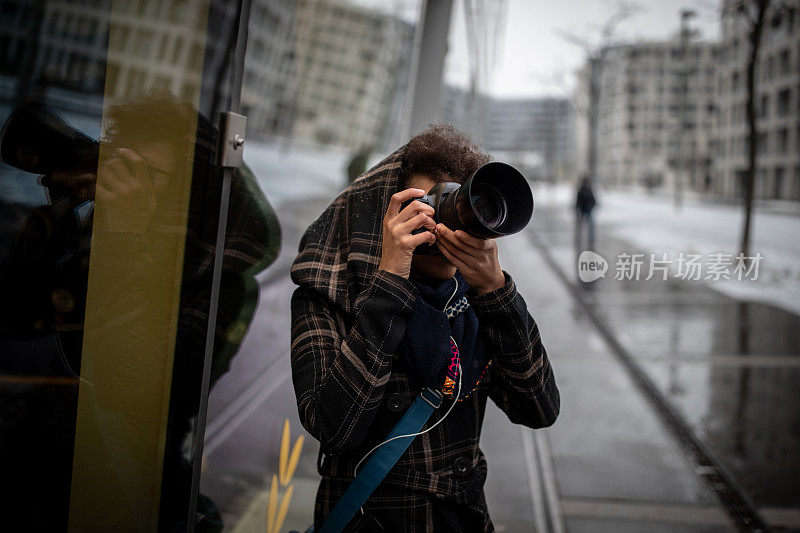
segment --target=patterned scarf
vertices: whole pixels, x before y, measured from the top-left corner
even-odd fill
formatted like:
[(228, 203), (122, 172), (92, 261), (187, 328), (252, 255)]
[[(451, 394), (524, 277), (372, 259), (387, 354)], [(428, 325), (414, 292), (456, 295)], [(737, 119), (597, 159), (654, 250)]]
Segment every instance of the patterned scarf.
[[(411, 279), (420, 295), (407, 322), (405, 335), (400, 347), (402, 356), (407, 365), (415, 370), (425, 386), (441, 390), (446, 397), (454, 397), (458, 391), (458, 363), (462, 368), (462, 379), (460, 401), (469, 397), (483, 377), (490, 363), (484, 343), (478, 336), (478, 320), (465, 295), (469, 287), (459, 272), (455, 277), (444, 281)], [(450, 304), (445, 307), (449, 299)]]

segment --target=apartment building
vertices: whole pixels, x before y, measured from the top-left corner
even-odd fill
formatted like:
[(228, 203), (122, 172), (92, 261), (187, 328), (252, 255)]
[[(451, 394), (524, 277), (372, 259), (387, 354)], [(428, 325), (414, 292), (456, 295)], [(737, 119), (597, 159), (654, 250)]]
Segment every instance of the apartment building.
[[(473, 96), (466, 90), (454, 87), (447, 87), (443, 102), (443, 119), (469, 131), (478, 142), (490, 152), (505, 153), (510, 157), (522, 160), (537, 160), (538, 164), (531, 170), (533, 175), (547, 179), (574, 179), (573, 138), (573, 113), (570, 101), (560, 98), (497, 98)], [(470, 110), (479, 97), (480, 120), (475, 120)]]
[(717, 44), (704, 42), (688, 43), (685, 48), (677, 41), (628, 44), (604, 49), (600, 77), (600, 93), (598, 109), (597, 143), (598, 149), (597, 178), (601, 183), (618, 186), (683, 187), (701, 190), (709, 185), (711, 178), (711, 146), (715, 112), (715, 79), (719, 48)]
[(375, 146), (383, 139), (393, 101), (397, 98), (400, 77), (406, 75), (407, 59), (411, 54), (413, 35), (413, 26), (394, 16), (339, 0), (299, 0), (295, 6), (294, 57), (297, 78), (296, 99), (292, 136), (323, 143), (354, 147)]
[[(795, 3), (773, 2), (766, 16), (755, 72), (757, 147), (755, 197), (800, 200), (800, 6)], [(742, 186), (747, 167), (749, 137), (746, 114), (746, 82), (749, 47), (749, 23), (726, 1), (723, 6), (722, 29), (722, 51), (718, 67), (716, 86), (719, 111), (716, 122), (712, 190), (718, 194), (737, 197), (741, 195)]]

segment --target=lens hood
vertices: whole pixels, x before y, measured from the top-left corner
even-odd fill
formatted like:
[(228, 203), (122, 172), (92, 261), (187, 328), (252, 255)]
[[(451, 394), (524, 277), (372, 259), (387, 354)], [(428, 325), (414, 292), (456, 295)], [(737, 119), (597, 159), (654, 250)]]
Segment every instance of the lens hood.
[(517, 233), (526, 227), (532, 217), (534, 205), (531, 189), (525, 177), (513, 166), (500, 162), (491, 162), (482, 166), (473, 173), (458, 190), (446, 197), (441, 203), (438, 218), (452, 229), (461, 229), (479, 238), (494, 238)]

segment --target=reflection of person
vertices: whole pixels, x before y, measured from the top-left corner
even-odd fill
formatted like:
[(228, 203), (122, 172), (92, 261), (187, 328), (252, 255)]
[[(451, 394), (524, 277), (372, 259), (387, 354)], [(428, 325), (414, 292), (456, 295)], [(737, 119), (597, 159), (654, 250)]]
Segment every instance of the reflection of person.
[(582, 240), (580, 236), (583, 234), (583, 227), (586, 226), (587, 238), (587, 249), (594, 249), (595, 244), (594, 223), (592, 212), (595, 205), (595, 198), (590, 183), (588, 175), (583, 175), (580, 186), (577, 192), (575, 208), (577, 217), (576, 226), (576, 233), (578, 237), (578, 243)]
[[(185, 530), (192, 472), (180, 449), (198, 408), (208, 314), (222, 170), (214, 164), (215, 128), (188, 105), (177, 103), (169, 94), (153, 93), (139, 100), (108, 109), (110, 133), (105, 141), (112, 147), (95, 172), (63, 168), (40, 177), (52, 203), (32, 210), (0, 266), (4, 304), (0, 310), (0, 345), (3, 349), (0, 372), (27, 379), (38, 374), (42, 379), (14, 396), (17, 407), (14, 417), (5, 417), (0, 445), (0, 470), (15, 493), (2, 501), (17, 508), (33, 529), (58, 530), (66, 525), (77, 403), (77, 387), (66, 387), (54, 376), (83, 377), (82, 358), (90, 244), (100, 231), (105, 235), (105, 261), (119, 263), (121, 276), (104, 288), (103, 309), (110, 319), (99, 326), (108, 330), (108, 336), (135, 335), (150, 311), (149, 301), (136, 297), (139, 278), (154, 275), (146, 269), (125, 268), (132, 254), (158, 254), (166, 240), (178, 235), (185, 241), (174, 359), (159, 518), (161, 530)], [(212, 383), (227, 370), (254, 312), (258, 289), (254, 276), (276, 257), (280, 239), (275, 215), (246, 167), (233, 174), (211, 377)], [(181, 175), (191, 175), (188, 213), (165, 200), (164, 190), (188, 185)], [(197, 531), (219, 520), (219, 514), (208, 499), (200, 495), (199, 509), (205, 516)], [(98, 426), (119, 416), (97, 397), (95, 409)], [(186, 172), (188, 154), (195, 154)], [(136, 251), (129, 247), (133, 242), (142, 244)], [(124, 520), (126, 509), (115, 513)], [(39, 513), (43, 506), (53, 512)], [(106, 458), (119, 464), (119, 457)], [(133, 468), (155, 468), (153, 464)], [(25, 139), (4, 139), (4, 143)]]
[[(323, 459), (318, 465), (322, 480), (317, 493), (314, 522), (318, 529), (352, 480), (357, 462), (382, 441), (425, 385), (441, 390), (447, 399), (426, 423), (425, 429), (437, 423), (457, 397), (456, 407), (433, 430), (418, 436), (346, 529), (352, 531), (376, 522), (387, 531), (492, 531), (483, 489), (488, 465), (478, 445), (487, 398), (491, 398), (513, 422), (536, 428), (551, 425), (558, 415), (560, 402), (554, 376), (537, 327), (509, 274), (501, 270), (495, 241), (480, 239), (433, 223), (433, 208), (416, 201), (401, 209), (403, 203), (419, 196), (440, 181), (462, 181), (489, 159), (464, 134), (446, 125), (431, 126), (354, 182), (308, 228), (290, 273), (298, 286), (292, 298), (292, 372), (300, 418), (305, 428), (320, 441)], [(436, 242), (442, 256), (414, 254), (417, 244)], [(462, 365), (461, 388), (453, 388), (453, 361)]]

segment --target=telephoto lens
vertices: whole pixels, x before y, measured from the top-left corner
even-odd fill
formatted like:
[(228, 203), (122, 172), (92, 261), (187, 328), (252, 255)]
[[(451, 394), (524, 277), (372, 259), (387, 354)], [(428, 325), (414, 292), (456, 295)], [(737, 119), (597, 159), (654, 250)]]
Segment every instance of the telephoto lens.
[(507, 205), (501, 193), (494, 187), (490, 184), (484, 183), (475, 185), (472, 190), (474, 212), (479, 221), (489, 230), (494, 230), (501, 227), (506, 218), (507, 212)]
[[(494, 238), (517, 233), (526, 227), (532, 217), (534, 205), (532, 192), (526, 178), (513, 166), (500, 162), (490, 162), (480, 167), (461, 185), (454, 182), (442, 182), (433, 187), (426, 195), (416, 200), (431, 206), (435, 211), (434, 218), (435, 222), (444, 224), (453, 231), (460, 229), (478, 238)], [(415, 252), (425, 254), (440, 254), (436, 245), (424, 244), (418, 247)]]
[(481, 238), (495, 238), (520, 232), (528, 224), (532, 216), (534, 204), (531, 189), (525, 177), (516, 169), (510, 165), (500, 162), (491, 162), (482, 166), (455, 192), (442, 200), (437, 210), (438, 220), (453, 230), (461, 229), (474, 236)]
[(96, 172), (99, 158), (99, 142), (73, 127), (57, 110), (39, 102), (28, 102), (15, 109), (7, 119), (0, 130), (0, 161), (23, 171), (40, 174), (47, 174), (55, 171), (64, 172)]

